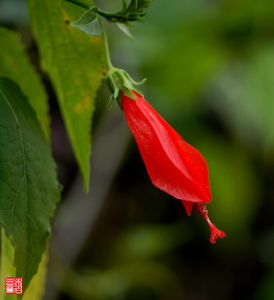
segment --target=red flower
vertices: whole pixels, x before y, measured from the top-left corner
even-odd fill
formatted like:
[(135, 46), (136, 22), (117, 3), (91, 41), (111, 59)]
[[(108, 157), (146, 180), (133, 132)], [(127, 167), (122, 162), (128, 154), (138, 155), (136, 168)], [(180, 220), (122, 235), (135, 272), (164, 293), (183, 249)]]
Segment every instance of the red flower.
[(211, 196), (208, 175), (208, 170), (206, 162), (200, 152), (186, 142), (182, 138), (146, 101), (142, 96), (135, 92), (136, 97), (136, 101), (122, 93), (121, 102), (123, 110), (130, 129), (135, 139), (152, 183), (157, 187), (176, 198), (182, 201), (188, 215), (191, 215), (192, 207), (202, 216), (204, 217), (208, 224), (211, 232), (210, 241), (213, 244), (218, 237), (222, 238), (227, 235), (215, 227), (213, 223), (209, 219), (205, 204), (211, 201)]

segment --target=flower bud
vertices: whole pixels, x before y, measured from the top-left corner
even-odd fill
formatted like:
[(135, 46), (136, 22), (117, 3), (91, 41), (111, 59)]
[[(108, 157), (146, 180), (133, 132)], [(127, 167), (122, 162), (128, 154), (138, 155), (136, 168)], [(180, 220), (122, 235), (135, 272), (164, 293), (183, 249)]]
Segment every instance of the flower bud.
[(129, 127), (135, 139), (150, 178), (152, 182), (155, 186), (183, 202), (187, 213), (189, 216), (193, 208), (202, 216), (207, 220), (211, 233), (210, 242), (214, 243), (217, 237), (222, 238), (226, 236), (223, 232), (217, 229), (210, 221), (204, 204), (211, 201), (211, 195), (208, 174), (208, 169), (207, 164), (200, 152), (185, 141), (148, 103), (140, 94), (134, 92), (137, 98), (134, 100), (123, 93), (121, 97), (121, 104)]

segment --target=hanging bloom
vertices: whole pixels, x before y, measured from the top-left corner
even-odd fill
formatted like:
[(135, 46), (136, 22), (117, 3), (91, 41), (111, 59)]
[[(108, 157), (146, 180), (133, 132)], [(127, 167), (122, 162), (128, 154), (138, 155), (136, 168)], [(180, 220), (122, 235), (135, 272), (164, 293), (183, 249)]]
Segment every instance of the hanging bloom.
[(209, 226), (211, 235), (210, 242), (214, 244), (217, 237), (222, 238), (227, 235), (215, 227), (213, 223), (209, 219), (205, 204), (211, 201), (211, 195), (208, 174), (207, 163), (199, 151), (184, 141), (182, 137), (155, 111), (141, 95), (134, 91), (135, 100), (131, 97), (122, 93), (121, 100), (121, 105), (124, 112), (129, 127), (135, 139), (150, 178), (152, 182), (155, 186), (183, 202), (187, 215), (191, 215), (193, 207), (206, 220)]

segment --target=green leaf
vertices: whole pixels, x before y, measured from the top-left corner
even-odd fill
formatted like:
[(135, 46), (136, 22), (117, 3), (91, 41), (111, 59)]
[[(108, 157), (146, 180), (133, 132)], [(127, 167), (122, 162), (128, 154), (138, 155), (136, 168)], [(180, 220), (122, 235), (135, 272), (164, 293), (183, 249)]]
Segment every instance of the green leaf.
[(19, 37), (15, 32), (2, 27), (0, 27), (0, 76), (7, 77), (15, 81), (20, 85), (22, 89), (36, 113), (39, 121), (46, 136), (49, 137), (49, 121), (47, 97), (44, 87), (38, 75), (29, 61)]
[(14, 264), (16, 268), (16, 276), (23, 277), (24, 283), (24, 289), (26, 289), (32, 277), (37, 271), (40, 260), (46, 246), (47, 239), (50, 233), (50, 220), (54, 213), (58, 201), (60, 197), (60, 189), (56, 177), (55, 164), (52, 158), (49, 146), (43, 134), (35, 115), (35, 113), (20, 89), (13, 81), (4, 78), (0, 78), (0, 222), (4, 228), (6, 235), (10, 240), (15, 252), (14, 259)]
[(37, 272), (33, 278), (29, 286), (29, 287), (24, 294), (23, 300), (42, 300), (45, 292), (45, 283), (47, 271), (47, 267), (49, 255), (48, 247), (45, 249), (47, 249), (43, 254), (42, 258), (40, 262), (39, 267)]
[[(90, 131), (96, 93), (100, 85), (102, 79), (106, 74), (106, 68), (105, 51), (103, 41), (101, 37), (87, 35), (76, 28), (70, 26), (71, 20), (77, 19), (83, 10), (70, 3), (66, 3), (58, 0), (46, 0), (42, 1), (28, 0), (33, 30), (37, 41), (41, 56), (43, 69), (48, 72), (57, 93), (59, 103), (65, 123), (75, 155), (83, 175), (86, 189), (88, 189), (90, 170), (89, 162), (91, 151), (91, 142)], [(89, 5), (91, 1), (86, 1)]]
[(102, 28), (99, 20), (97, 15), (94, 11), (94, 9), (90, 9), (81, 16), (80, 19), (75, 22), (72, 23), (72, 26), (79, 29), (89, 35), (96, 36), (101, 36), (102, 34)]

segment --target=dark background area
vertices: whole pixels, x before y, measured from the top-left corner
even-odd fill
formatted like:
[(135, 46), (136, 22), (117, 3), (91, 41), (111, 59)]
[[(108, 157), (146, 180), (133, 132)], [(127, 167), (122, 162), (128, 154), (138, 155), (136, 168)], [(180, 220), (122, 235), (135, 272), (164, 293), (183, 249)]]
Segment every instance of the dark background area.
[[(104, 84), (98, 94), (94, 126), (91, 187), (89, 195), (84, 193), (81, 180), (56, 102), (55, 95), (47, 75), (40, 72), (50, 97), (52, 124), (52, 148), (58, 167), (60, 180), (64, 187), (62, 200), (55, 218), (45, 299), (152, 300), (256, 299), (274, 300), (274, 67), (274, 3), (269, 0), (254, 1), (242, 0), (155, 0), (149, 9), (144, 22), (136, 24), (131, 29), (134, 39), (130, 39), (121, 33), (115, 25), (108, 26), (112, 58), (115, 65), (124, 68), (136, 79), (148, 78), (141, 88), (147, 99), (172, 126), (191, 144), (200, 150), (208, 161), (213, 200), (208, 206), (209, 213), (215, 223), (227, 233), (227, 238), (210, 246), (208, 229), (205, 221), (194, 213), (188, 218), (181, 203), (155, 188), (150, 182), (135, 144), (128, 129), (122, 113), (115, 103), (110, 110), (107, 106), (109, 91)], [(0, 0), (0, 23), (19, 32), (32, 61), (39, 70), (37, 49), (30, 30), (25, 2), (20, 0)], [(99, 7), (112, 11), (119, 7), (121, 1), (99, 0), (95, 2)]]

